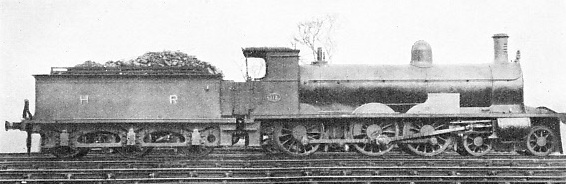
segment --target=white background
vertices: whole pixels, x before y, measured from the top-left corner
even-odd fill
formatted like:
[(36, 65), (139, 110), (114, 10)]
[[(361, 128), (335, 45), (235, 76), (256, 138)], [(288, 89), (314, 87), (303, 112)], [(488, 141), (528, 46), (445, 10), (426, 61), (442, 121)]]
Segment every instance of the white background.
[[(463, 63), (488, 63), (493, 61), (493, 42), (491, 36), (496, 33), (505, 33), (509, 35), (509, 59), (515, 59), (515, 50), (520, 49), (525, 81), (525, 104), (531, 106), (545, 106), (561, 112), (566, 112), (565, 62), (566, 52), (566, 1), (522, 1), (518, 0), (500, 1), (489, 0), (469, 1), (423, 1), (419, 0), (357, 1), (322, 0), (318, 1), (272, 1), (258, 0), (224, 1), (205, 0), (197, 1), (70, 1), (29, 1), (1, 0), (0, 5), (0, 120), (20, 121), (23, 99), (29, 99), (34, 113), (34, 79), (31, 74), (47, 74), (53, 66), (73, 66), (88, 60), (104, 63), (109, 60), (128, 59), (139, 56), (149, 51), (178, 50), (193, 55), (220, 68), (226, 74), (226, 79), (241, 80), (243, 60), (240, 47), (259, 46), (282, 46), (289, 47), (298, 22), (327, 15), (337, 16), (335, 40), (337, 48), (332, 62), (341, 63), (408, 64), (410, 60), (410, 48), (416, 40), (425, 40), (432, 46), (434, 64)], [(25, 150), (25, 134), (18, 131), (0, 132), (0, 152), (21, 152)], [(301, 52), (307, 62), (310, 58), (306, 49)]]

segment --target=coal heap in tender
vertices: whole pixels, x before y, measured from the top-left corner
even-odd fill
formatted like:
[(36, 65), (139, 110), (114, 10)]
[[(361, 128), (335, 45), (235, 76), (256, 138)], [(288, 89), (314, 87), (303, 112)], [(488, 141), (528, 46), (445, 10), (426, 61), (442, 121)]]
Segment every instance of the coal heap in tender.
[(164, 51), (162, 52), (148, 52), (134, 59), (126, 60), (109, 61), (104, 64), (97, 63), (89, 60), (74, 67), (93, 67), (110, 68), (108, 67), (117, 68), (125, 67), (132, 68), (157, 68), (170, 67), (189, 68), (196, 72), (202, 72), (202, 73), (215, 75), (222, 74), (217, 68), (206, 62), (198, 60), (196, 57), (179, 51)]

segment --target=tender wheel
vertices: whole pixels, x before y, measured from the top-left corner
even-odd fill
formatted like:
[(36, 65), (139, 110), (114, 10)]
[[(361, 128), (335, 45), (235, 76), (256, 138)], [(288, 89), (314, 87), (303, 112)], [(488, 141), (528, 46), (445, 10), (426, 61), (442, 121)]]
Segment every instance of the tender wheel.
[[(208, 127), (199, 131), (201, 143), (200, 145), (190, 145), (186, 147), (178, 148), (177, 151), (181, 153), (190, 158), (198, 158), (203, 157), (209, 154), (213, 151), (214, 147), (212, 146), (217, 146), (219, 142), (220, 132), (218, 128), (219, 127)], [(191, 139), (192, 137), (192, 132), (191, 134)], [(195, 131), (197, 130), (192, 130)]]
[(214, 149), (213, 147), (208, 147), (201, 145), (193, 145), (182, 148), (177, 148), (178, 152), (188, 157), (193, 158), (200, 158), (205, 156), (211, 153)]
[(279, 123), (275, 125), (273, 138), (274, 142), (281, 151), (289, 155), (294, 156), (306, 156), (316, 152), (320, 145), (321, 144), (308, 144), (308, 140), (314, 140), (322, 138), (322, 127), (323, 127), (321, 123)]
[(544, 156), (548, 155), (554, 150), (556, 138), (553, 132), (553, 131), (546, 127), (542, 126), (534, 126), (536, 127), (532, 127), (530, 132), (528, 133), (526, 141), (527, 151), (529, 154), (537, 156)]
[(122, 140), (120, 140), (120, 136), (116, 133), (111, 132), (107, 131), (98, 131), (96, 132), (92, 132), (86, 133), (80, 136), (77, 140), (80, 143), (88, 144), (97, 143), (118, 143)]
[(460, 153), (460, 150), (465, 151), (466, 155), (481, 156), (485, 155), (491, 151), (493, 147), (493, 142), (492, 140), (487, 138), (487, 135), (483, 134), (466, 134), (461, 138), (460, 143), (460, 147), (462, 148), (458, 148), (458, 153)]
[(399, 136), (399, 130), (397, 122), (385, 121), (382, 122), (370, 122), (358, 123), (354, 124), (353, 131), (353, 137), (356, 139), (366, 139), (371, 141), (371, 143), (359, 143), (354, 145), (357, 151), (365, 155), (372, 156), (379, 156), (389, 152), (395, 145), (390, 143), (390, 138), (394, 137)]
[(137, 158), (141, 158), (150, 153), (153, 148), (151, 147), (143, 147), (135, 145), (128, 145), (118, 148), (116, 148), (116, 151), (120, 153), (124, 157), (136, 159)]
[[(449, 134), (441, 134), (439, 135), (431, 136), (423, 138), (411, 140), (405, 145), (407, 150), (414, 154), (422, 156), (434, 156), (439, 154), (443, 152), (452, 144), (453, 140), (452, 136)], [(421, 133), (428, 133), (433, 132), (437, 130), (448, 129), (448, 124), (440, 122), (430, 123), (427, 124), (422, 122), (406, 122), (405, 125), (403, 134), (406, 135)]]
[(67, 146), (58, 146), (60, 147), (53, 148), (50, 150), (51, 154), (52, 154), (58, 158), (65, 158), (63, 159), (70, 158), (79, 158), (84, 156), (87, 155), (90, 149), (86, 148), (74, 148)]
[(146, 143), (180, 143), (185, 142), (185, 138), (182, 133), (178, 132), (170, 131), (158, 131), (146, 132), (144, 131), (139, 134), (140, 137), (143, 137), (143, 142)]

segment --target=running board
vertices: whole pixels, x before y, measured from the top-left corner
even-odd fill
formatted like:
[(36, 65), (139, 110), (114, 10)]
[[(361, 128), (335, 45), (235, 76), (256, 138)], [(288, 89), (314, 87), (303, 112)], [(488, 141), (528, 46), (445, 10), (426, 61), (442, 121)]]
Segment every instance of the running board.
[[(388, 144), (392, 142), (401, 142), (405, 140), (409, 140), (432, 136), (456, 132), (473, 129), (474, 127), (475, 126), (471, 125), (466, 126), (453, 128), (434, 131), (433, 132), (419, 133), (402, 136), (392, 137), (378, 137), (374, 141), (380, 144)], [(368, 139), (323, 139), (309, 140), (305, 139), (301, 141), (304, 145), (309, 144), (345, 144), (370, 143), (375, 142)], [(409, 141), (408, 143), (413, 143)]]

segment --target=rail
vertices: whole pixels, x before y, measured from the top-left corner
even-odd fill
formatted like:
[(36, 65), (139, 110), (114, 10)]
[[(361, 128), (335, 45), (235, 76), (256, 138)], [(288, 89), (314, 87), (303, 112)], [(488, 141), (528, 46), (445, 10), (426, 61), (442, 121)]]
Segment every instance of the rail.
[(380, 158), (371, 158), (363, 156), (354, 156), (344, 155), (340, 158), (322, 154), (317, 155), (317, 158), (301, 159), (294, 159), (276, 155), (249, 157), (242, 159), (241, 155), (248, 155), (248, 151), (238, 152), (235, 156), (219, 149), (218, 155), (224, 158), (208, 157), (196, 160), (164, 154), (154, 155), (155, 158), (144, 160), (116, 160), (116, 157), (96, 157), (78, 160), (64, 161), (42, 157), (23, 157), (9, 158), (0, 156), (4, 161), (0, 162), (0, 182), (21, 183), (65, 182), (69, 183), (82, 182), (198, 182), (225, 183), (305, 183), (327, 182), (370, 183), (374, 182), (397, 183), (413, 183), (424, 182), (447, 183), (489, 182), (508, 183), (531, 183), (535, 182), (550, 183), (562, 183), (566, 181), (566, 159), (562, 157), (543, 158), (520, 156), (513, 154), (493, 154), (481, 158), (471, 157), (461, 157), (454, 154), (447, 154), (433, 158), (424, 158), (401, 154), (393, 154)]

